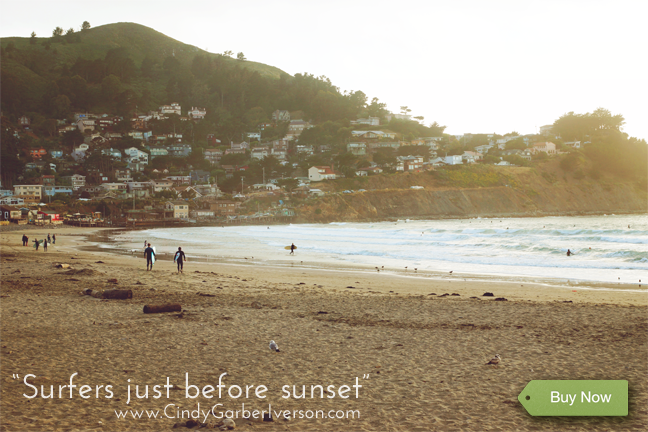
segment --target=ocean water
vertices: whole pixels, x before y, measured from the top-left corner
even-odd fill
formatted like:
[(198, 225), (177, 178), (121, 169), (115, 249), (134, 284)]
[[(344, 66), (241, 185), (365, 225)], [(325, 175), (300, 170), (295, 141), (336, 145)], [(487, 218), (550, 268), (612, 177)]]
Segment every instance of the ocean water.
[[(116, 236), (116, 246), (123, 249), (140, 248), (146, 239), (154, 244), (161, 255), (172, 254), (180, 245), (190, 257), (219, 260), (243, 260), (260, 264), (320, 266), (346, 268), (351, 267), (371, 269), (384, 266), (386, 271), (412, 271), (415, 267), (418, 273), (481, 275), (493, 277), (518, 277), (632, 284), (637, 286), (639, 279), (648, 282), (648, 216), (644, 215), (607, 216), (440, 220), (403, 220), (395, 222), (310, 224), (188, 228), (171, 228), (124, 232)], [(297, 245), (296, 255), (291, 257), (284, 247), (293, 243)], [(566, 255), (568, 249), (575, 254), (570, 257)]]

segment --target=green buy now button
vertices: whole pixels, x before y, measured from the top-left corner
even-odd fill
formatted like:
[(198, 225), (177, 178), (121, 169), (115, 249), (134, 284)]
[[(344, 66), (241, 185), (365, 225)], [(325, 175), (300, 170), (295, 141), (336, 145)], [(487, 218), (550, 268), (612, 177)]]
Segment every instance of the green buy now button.
[(517, 398), (531, 416), (628, 416), (628, 382), (624, 380), (532, 380), (524, 389)]

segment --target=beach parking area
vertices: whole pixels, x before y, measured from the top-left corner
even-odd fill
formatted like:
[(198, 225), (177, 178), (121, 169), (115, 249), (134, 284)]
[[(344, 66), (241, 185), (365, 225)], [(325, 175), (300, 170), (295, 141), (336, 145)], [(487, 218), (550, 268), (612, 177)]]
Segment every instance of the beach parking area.
[[(177, 274), (171, 261), (159, 261), (151, 272), (145, 272), (145, 259), (79, 250), (90, 229), (68, 229), (57, 233), (57, 244), (46, 252), (21, 245), (21, 232), (1, 232), (2, 280), (0, 292), (2, 373), (0, 400), (2, 430), (96, 430), (100, 431), (169, 430), (188, 418), (177, 418), (183, 411), (206, 410), (220, 402), (216, 412), (251, 410), (287, 410), (298, 414), (289, 420), (234, 419), (238, 430), (365, 430), (369, 431), (486, 430), (643, 430), (648, 423), (648, 300), (643, 292), (554, 288), (524, 284), (419, 279), (358, 272), (187, 262), (184, 274)], [(627, 380), (629, 384), (629, 415), (625, 417), (530, 417), (516, 398), (530, 380)], [(186, 375), (190, 385), (216, 387), (220, 378), (226, 386), (266, 386), (265, 399), (253, 395), (186, 398)], [(82, 294), (85, 289), (132, 289), (132, 300), (104, 300)], [(182, 313), (143, 314), (144, 304), (181, 303)], [(75, 372), (74, 384), (91, 386), (88, 399), (59, 390)], [(127, 385), (149, 386), (148, 398), (136, 398), (134, 388), (129, 403)], [(153, 385), (165, 385), (167, 376), (176, 387), (154, 399)], [(310, 386), (334, 387), (334, 397), (323, 396)], [(308, 419), (308, 412), (337, 416), (344, 418)], [(22, 382), (26, 374), (40, 395), (28, 399), (35, 391)], [(210, 414), (204, 423), (216, 427), (223, 422)], [(498, 365), (485, 365), (497, 353), (503, 358)], [(268, 349), (269, 340), (276, 340), (281, 352)], [(148, 411), (139, 419), (127, 410)], [(53, 386), (54, 398), (40, 397)], [(108, 399), (105, 386), (112, 385), (113, 396)], [(348, 385), (347, 399), (338, 390)], [(148, 412), (158, 412), (158, 418), (149, 418)], [(284, 386), (288, 386), (290, 397), (285, 398)], [(129, 414), (119, 419), (115, 411)], [(55, 268), (62, 263), (70, 268)]]

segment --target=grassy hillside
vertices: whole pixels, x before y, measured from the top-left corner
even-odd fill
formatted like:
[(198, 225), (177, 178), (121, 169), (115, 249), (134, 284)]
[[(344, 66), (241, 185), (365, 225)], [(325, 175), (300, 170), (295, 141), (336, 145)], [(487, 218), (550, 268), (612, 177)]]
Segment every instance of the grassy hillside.
[[(382, 220), (393, 218), (423, 218), (488, 216), (503, 217), (538, 216), (562, 214), (641, 213), (648, 211), (647, 188), (644, 182), (608, 174), (599, 176), (595, 179), (589, 176), (582, 177), (561, 169), (556, 159), (534, 167), (501, 167), (480, 165), (441, 169), (431, 172), (374, 176), (325, 182), (312, 185), (321, 189), (333, 192), (319, 199), (310, 198), (298, 205), (299, 222), (359, 221)], [(347, 189), (356, 191), (349, 194), (336, 192)], [(421, 186), (425, 189), (411, 189), (411, 186)]]
[[(163, 58), (173, 54), (183, 64), (190, 62), (196, 54), (200, 53), (209, 56), (215, 57), (220, 55), (207, 52), (197, 47), (180, 42), (146, 26), (134, 23), (114, 23), (92, 28), (79, 33), (81, 43), (53, 43), (50, 50), (56, 50), (54, 66), (72, 65), (80, 57), (88, 60), (103, 59), (111, 49), (123, 47), (127, 49), (136, 66), (140, 67), (145, 57), (150, 56)], [(51, 38), (36, 38), (36, 44), (30, 44), (30, 37), (10, 37), (2, 39), (1, 43), (3, 50), (11, 43), (20, 51), (27, 55), (34, 53), (42, 54), (44, 50), (42, 43)], [(239, 61), (234, 59), (224, 58), (229, 62), (236, 63), (249, 70), (257, 72), (264, 76), (278, 78), (285, 73), (278, 68), (260, 63), (249, 61)]]

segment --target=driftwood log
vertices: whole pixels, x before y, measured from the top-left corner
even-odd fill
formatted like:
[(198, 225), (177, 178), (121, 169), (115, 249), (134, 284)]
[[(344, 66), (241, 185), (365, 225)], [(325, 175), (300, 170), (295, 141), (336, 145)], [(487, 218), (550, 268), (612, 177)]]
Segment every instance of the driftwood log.
[(98, 290), (88, 289), (84, 291), (84, 293), (93, 297), (101, 299), (131, 299), (133, 296), (132, 290), (103, 290), (105, 291)]
[(106, 299), (132, 299), (133, 295), (132, 290), (128, 289), (129, 290), (120, 290), (114, 289), (116, 290), (104, 290), (103, 293), (103, 298)]
[(175, 312), (181, 312), (182, 308), (180, 304), (174, 303), (168, 303), (170, 304), (152, 305), (145, 305), (143, 311), (145, 313), (154, 313)]

